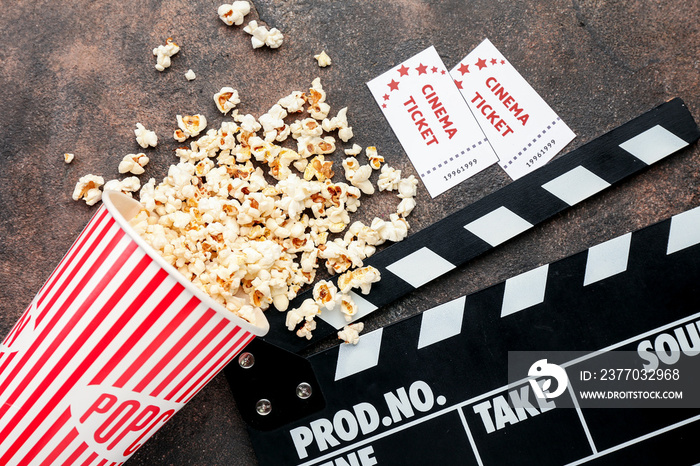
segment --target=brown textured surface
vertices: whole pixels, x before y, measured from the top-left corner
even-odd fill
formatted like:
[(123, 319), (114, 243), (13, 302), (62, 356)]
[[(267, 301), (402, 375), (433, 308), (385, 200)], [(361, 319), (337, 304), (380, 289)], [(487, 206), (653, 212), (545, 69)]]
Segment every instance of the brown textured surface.
[[(159, 133), (159, 147), (147, 151), (151, 161), (142, 179), (162, 178), (175, 158), (172, 151), (178, 144), (171, 139), (176, 113), (205, 113), (213, 127), (223, 120), (210, 98), (222, 85), (237, 87), (242, 97), (241, 110), (258, 116), (289, 91), (306, 89), (313, 78), (321, 76), (334, 112), (346, 105), (359, 145), (376, 144), (389, 163), (410, 174), (415, 172), (363, 83), (430, 45), (435, 45), (449, 69), (487, 36), (578, 135), (569, 150), (675, 96), (683, 98), (696, 118), (700, 116), (699, 3), (678, 0), (621, 2), (609, 0), (534, 1), (468, 1), (392, 0), (383, 2), (258, 0), (248, 20), (258, 17), (285, 33), (285, 43), (279, 50), (252, 50), (248, 35), (238, 28), (224, 26), (215, 13), (219, 3), (208, 0), (94, 1), (52, 2), (19, 0), (6, 7), (0, 17), (0, 155), (0, 335), (6, 335), (95, 209), (69, 199), (76, 180), (88, 172), (115, 179), (121, 156), (139, 150), (132, 133), (136, 121)], [(374, 315), (366, 322), (370, 330), (564, 256), (700, 204), (700, 151), (696, 145), (610, 191), (588, 201)], [(219, 465), (255, 465), (255, 457), (223, 376), (219, 376), (133, 457), (128, 464)], [(433, 200), (420, 188), (417, 207), (409, 221), (415, 231), (510, 182), (506, 175), (495, 166)], [(182, 48), (166, 72), (156, 72), (151, 50), (171, 35)], [(363, 203), (362, 219), (386, 213), (388, 197), (375, 196)], [(334, 61), (331, 67), (319, 70), (313, 56), (324, 48)], [(77, 159), (68, 166), (62, 160), (63, 152), (74, 152)], [(183, 74), (191, 67), (198, 79), (188, 83)]]

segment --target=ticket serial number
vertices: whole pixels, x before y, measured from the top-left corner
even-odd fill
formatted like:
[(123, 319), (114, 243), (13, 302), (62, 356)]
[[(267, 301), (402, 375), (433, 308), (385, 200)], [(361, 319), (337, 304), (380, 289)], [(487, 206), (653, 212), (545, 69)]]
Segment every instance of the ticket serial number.
[(473, 159), (464, 163), (460, 166), (444, 175), (443, 176), (445, 181), (449, 181), (451, 178), (455, 177), (472, 168), (477, 165), (477, 159)]

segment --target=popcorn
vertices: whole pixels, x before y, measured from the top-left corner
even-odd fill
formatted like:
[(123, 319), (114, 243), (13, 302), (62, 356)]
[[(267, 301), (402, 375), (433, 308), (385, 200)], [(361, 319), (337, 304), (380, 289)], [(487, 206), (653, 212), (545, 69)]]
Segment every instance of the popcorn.
[(153, 131), (148, 130), (140, 123), (136, 123), (136, 128), (134, 131), (136, 138), (137, 143), (143, 148), (154, 147), (157, 145), (158, 139), (156, 133)]
[(377, 170), (381, 168), (381, 165), (384, 161), (384, 157), (378, 154), (376, 147), (370, 146), (365, 149), (366, 156), (369, 160), (369, 164), (373, 169)]
[(346, 142), (353, 137), (352, 127), (348, 126), (347, 117), (347, 107), (343, 107), (338, 113), (337, 116), (330, 119), (324, 118), (322, 125), (323, 131), (332, 131), (337, 129), (339, 138), (344, 142)]
[(370, 195), (374, 193), (374, 187), (369, 179), (372, 173), (372, 167), (369, 165), (363, 165), (354, 170), (347, 179), (351, 182), (352, 185), (357, 187), (365, 194)]
[(141, 188), (140, 181), (137, 177), (133, 176), (132, 177), (128, 177), (122, 180), (113, 180), (107, 181), (104, 185), (103, 190), (106, 191), (110, 190), (115, 191), (119, 191), (123, 193), (128, 194), (138, 191)]
[(344, 343), (356, 345), (359, 341), (359, 333), (364, 330), (364, 324), (360, 322), (356, 323), (345, 326), (342, 330), (338, 332), (338, 338), (344, 341)]
[(372, 284), (378, 282), (381, 278), (378, 270), (371, 266), (366, 266), (343, 274), (338, 277), (338, 287), (341, 293), (346, 294), (355, 288), (360, 288), (362, 293), (366, 295), (370, 292)]
[(218, 109), (224, 114), (228, 113), (231, 110), (237, 106), (240, 102), (239, 96), (237, 90), (230, 87), (222, 87), (220, 91), (213, 96), (213, 97)]
[(286, 323), (288, 330), (293, 331), (299, 323), (300, 323), (304, 320), (311, 320), (320, 313), (319, 305), (312, 299), (308, 298), (302, 302), (301, 307), (287, 311), (286, 319)]
[(358, 308), (356, 304), (350, 295), (346, 294), (342, 294), (341, 301), (341, 311), (343, 314), (346, 321), (351, 321), (353, 316), (356, 315)]
[(395, 213), (390, 215), (390, 221), (388, 222), (375, 217), (371, 223), (370, 227), (378, 232), (383, 241), (387, 241), (398, 242), (404, 239), (407, 235), (409, 226), (405, 219), (400, 217)]
[(191, 81), (195, 79), (196, 77), (196, 75), (192, 69), (188, 69), (188, 70), (185, 74), (185, 78), (189, 81)]
[(416, 205), (415, 198), (409, 197), (401, 200), (397, 208), (397, 214), (402, 217), (407, 217), (412, 212)]
[(417, 193), (417, 189), (418, 181), (413, 174), (406, 178), (402, 178), (399, 182), (397, 186), (398, 192), (398, 197), (403, 199), (415, 197)]
[(362, 147), (357, 144), (353, 144), (352, 148), (350, 149), (346, 149), (345, 148), (344, 153), (349, 156), (356, 156), (360, 154), (362, 150)]
[(236, 117), (235, 120), (239, 123), (243, 133), (254, 133), (260, 130), (262, 126), (260, 124), (255, 118), (252, 114), (247, 114), (245, 115)]
[(250, 13), (251, 6), (248, 1), (235, 1), (231, 4), (223, 4), (218, 8), (217, 13), (222, 21), (229, 26), (242, 24), (245, 16)]
[(64, 161), (66, 164), (70, 164), (73, 160), (74, 158), (74, 154), (70, 153), (64, 153)]
[(181, 140), (177, 138), (184, 135), (186, 140), (189, 137), (194, 137), (200, 134), (203, 129), (207, 126), (207, 118), (200, 114), (195, 115), (184, 115), (186, 116), (177, 115), (177, 121), (179, 129), (182, 135), (176, 131), (176, 138), (179, 142), (183, 142), (184, 139)]
[(306, 102), (305, 95), (300, 91), (296, 91), (283, 98), (278, 101), (278, 104), (285, 108), (289, 113), (297, 113), (303, 111), (303, 107)]
[(312, 331), (316, 329), (316, 322), (313, 320), (309, 321), (306, 321), (302, 327), (298, 331), (297, 329), (296, 335), (301, 338), (305, 338), (310, 339), (312, 338)]
[(327, 55), (325, 51), (322, 51), (320, 54), (314, 55), (314, 59), (316, 59), (319, 67), (326, 67), (331, 65), (331, 58)]
[(180, 48), (173, 40), (172, 38), (168, 38), (165, 45), (160, 45), (156, 48), (153, 49), (153, 54), (157, 59), (157, 63), (154, 67), (159, 71), (163, 71), (171, 65), (171, 57), (179, 52)]
[(314, 300), (320, 309), (323, 308), (330, 310), (332, 310), (341, 298), (338, 294), (336, 286), (331, 282), (325, 280), (321, 280), (314, 285), (313, 292)]
[(144, 169), (145, 165), (149, 163), (149, 158), (143, 153), (136, 154), (127, 154), (122, 160), (119, 164), (118, 169), (119, 173), (131, 173), (137, 175), (144, 173)]
[(308, 110), (311, 117), (317, 120), (322, 120), (326, 118), (330, 110), (330, 106), (325, 102), (326, 94), (321, 84), (320, 80), (317, 76), (312, 82), (312, 86), (309, 90), (309, 95), (307, 99), (309, 106)]
[(99, 188), (105, 183), (103, 177), (89, 174), (80, 178), (76, 184), (72, 195), (72, 199), (77, 201), (83, 198), (88, 206), (92, 206), (101, 200), (102, 192)]
[(401, 181), (401, 171), (393, 168), (388, 165), (382, 166), (377, 185), (378, 185), (379, 191), (392, 191), (398, 189), (399, 182)]
[(258, 25), (257, 21), (253, 20), (248, 23), (244, 28), (244, 31), (251, 35), (251, 41), (254, 48), (259, 48), (265, 45), (271, 48), (279, 48), (283, 42), (283, 34), (278, 29), (274, 28), (268, 31), (267, 27)]
[(266, 45), (271, 48), (278, 48), (282, 45), (284, 37), (281, 31), (276, 28), (272, 28), (269, 33), (265, 41)]
[(334, 176), (334, 172), (332, 170), (333, 161), (325, 161), (324, 156), (322, 155), (318, 155), (312, 159), (305, 169), (303, 177), (306, 181), (316, 178), (322, 182)]
[(287, 115), (287, 111), (279, 104), (275, 104), (267, 113), (262, 115), (258, 120), (263, 129), (264, 135), (266, 141), (283, 141), (287, 138), (291, 131), (290, 127), (283, 120)]

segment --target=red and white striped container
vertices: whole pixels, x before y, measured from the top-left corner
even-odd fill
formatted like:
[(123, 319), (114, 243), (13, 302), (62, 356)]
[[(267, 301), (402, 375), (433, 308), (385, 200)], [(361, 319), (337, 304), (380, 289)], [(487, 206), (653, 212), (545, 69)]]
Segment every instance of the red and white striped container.
[(120, 465), (127, 459), (253, 339), (266, 333), (270, 326), (262, 313), (257, 316), (257, 327), (233, 315), (188, 281), (168, 264), (132, 230), (127, 221), (139, 211), (139, 203), (119, 193), (105, 191), (102, 205), (0, 346), (0, 465)]

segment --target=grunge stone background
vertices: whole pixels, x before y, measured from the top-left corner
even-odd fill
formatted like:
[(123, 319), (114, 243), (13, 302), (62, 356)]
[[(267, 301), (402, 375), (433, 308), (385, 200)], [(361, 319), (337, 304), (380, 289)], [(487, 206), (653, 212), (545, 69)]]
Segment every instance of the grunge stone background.
[[(215, 14), (220, 3), (209, 0), (35, 1), (4, 2), (0, 23), (0, 218), (0, 335), (6, 335), (95, 210), (70, 198), (76, 179), (89, 172), (116, 179), (118, 163), (125, 154), (140, 151), (132, 133), (137, 121), (159, 133), (159, 146), (146, 151), (151, 161), (141, 179), (162, 178), (175, 158), (172, 150), (179, 145), (171, 137), (177, 113), (204, 113), (214, 128), (223, 120), (211, 97), (222, 86), (232, 86), (241, 92), (241, 111), (258, 116), (291, 90), (305, 90), (320, 75), (334, 114), (345, 105), (359, 145), (376, 145), (389, 163), (409, 174), (416, 174), (364, 83), (430, 45), (434, 45), (449, 69), (487, 36), (577, 135), (569, 150), (675, 96), (683, 98), (696, 118), (700, 117), (699, 3), (676, 0), (621, 2), (601, 0), (508, 1), (478, 0), (301, 1), (257, 0), (247, 20), (259, 19), (285, 33), (285, 43), (279, 50), (253, 49), (241, 27), (226, 27)], [(368, 331), (495, 283), (700, 204), (700, 149), (696, 146), (587, 201), (367, 318)], [(127, 463), (133, 465), (255, 465), (255, 456), (223, 375), (217, 377)], [(493, 166), (433, 200), (419, 187), (418, 206), (408, 221), (414, 232), (511, 182), (500, 168)], [(171, 35), (182, 48), (169, 69), (157, 73), (151, 50)], [(358, 220), (386, 215), (394, 209), (395, 196), (378, 194), (364, 200)], [(334, 64), (320, 70), (312, 56), (326, 49)], [(63, 152), (76, 153), (72, 165), (63, 163)], [(183, 76), (190, 67), (198, 76), (190, 83)]]

